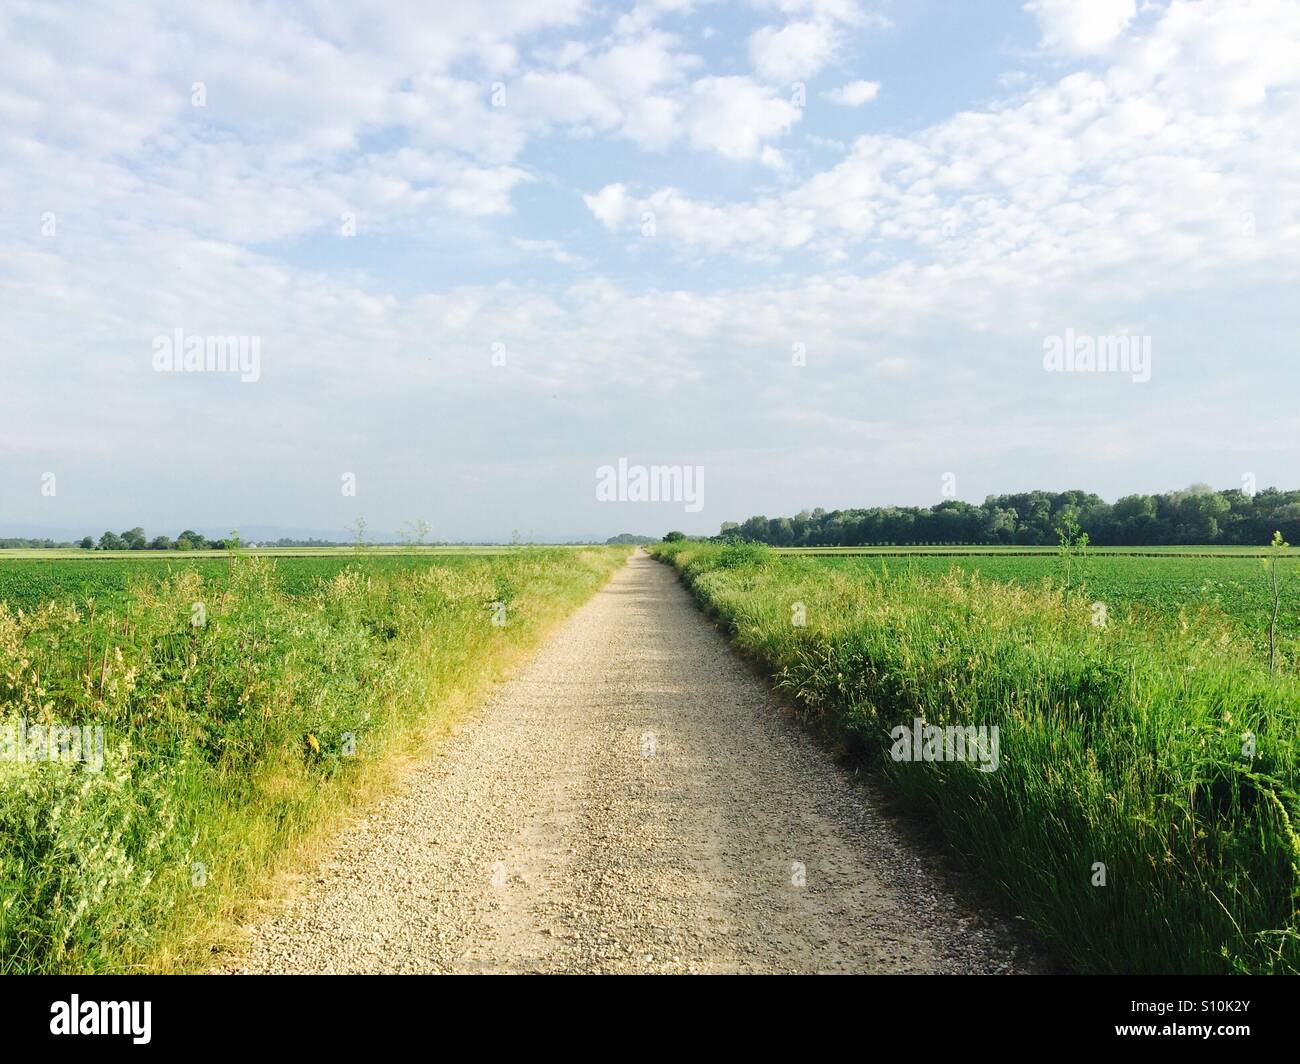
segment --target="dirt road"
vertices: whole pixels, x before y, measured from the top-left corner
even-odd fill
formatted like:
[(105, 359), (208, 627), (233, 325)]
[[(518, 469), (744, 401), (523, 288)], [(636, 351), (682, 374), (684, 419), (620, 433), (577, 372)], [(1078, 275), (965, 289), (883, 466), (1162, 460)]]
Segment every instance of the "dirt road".
[(255, 929), (242, 969), (261, 972), (988, 972), (1024, 970), (1033, 964), (1001, 921), (971, 909), (931, 871), (933, 860), (904, 842), (864, 788), (851, 781), (818, 744), (787, 720), (763, 684), (702, 617), (671, 570), (638, 552), (602, 591), (564, 623), (531, 664), (390, 796), (341, 833), (336, 846), (286, 907)]

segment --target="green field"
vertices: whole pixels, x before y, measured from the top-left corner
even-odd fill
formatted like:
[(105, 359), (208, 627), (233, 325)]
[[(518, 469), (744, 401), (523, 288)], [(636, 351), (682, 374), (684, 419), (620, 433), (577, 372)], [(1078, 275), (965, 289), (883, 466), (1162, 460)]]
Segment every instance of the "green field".
[[(1089, 551), (1072, 576), (1082, 582), (1093, 601), (1105, 604), (1110, 613), (1134, 620), (1157, 617), (1174, 618), (1191, 625), (1204, 612), (1220, 614), (1239, 624), (1242, 634), (1258, 641), (1265, 638), (1272, 606), (1267, 573), (1261, 551), (1207, 555), (1194, 548), (1189, 553), (1169, 551), (1148, 555)], [(853, 574), (936, 577), (955, 571), (991, 580), (1038, 588), (1060, 582), (1062, 567), (1054, 552), (982, 551), (965, 554), (837, 555), (809, 552), (821, 566), (852, 578)], [(1293, 600), (1300, 595), (1300, 562), (1288, 559), (1279, 565), (1283, 580), (1291, 587)], [(1288, 644), (1293, 644), (1297, 633), (1294, 605), (1286, 632)]]
[[(519, 545), (495, 544), (458, 544), (433, 546), (367, 545), (360, 548), (353, 545), (324, 547), (240, 547), (240, 556), (275, 557), (324, 557), (365, 555), (394, 556), (400, 555), (437, 556), (464, 554), (476, 555), (505, 553), (519, 549)], [(0, 549), (0, 559), (74, 559), (92, 561), (117, 558), (141, 561), (160, 560), (178, 560), (227, 557), (229, 552), (224, 549), (182, 550), (90, 550), (74, 547)], [(547, 549), (574, 549), (566, 545), (550, 545)]]
[(318, 552), (312, 556), (26, 558), (0, 561), (0, 973), (201, 970), (279, 868), (380, 779), (396, 756), (422, 749), (627, 558), (628, 548), (526, 548), (491, 552)]
[[(1300, 972), (1300, 570), (1284, 559), (1276, 674), (1267, 669), (1266, 631), (1272, 605), (1260, 550), (1089, 551), (1065, 564), (1056, 551), (1019, 549), (791, 550), (684, 543), (653, 548), (681, 568), (694, 592), (809, 723), (828, 729), (865, 760), (1075, 968), (1103, 972)], [(7, 552), (0, 556), (0, 723), (97, 724), (106, 730), (104, 772), (56, 764), (37, 774), (0, 758), (0, 971), (192, 970), (291, 851), (353, 799), (385, 757), (453, 716), (485, 682), (603, 580), (628, 550), (529, 547), (158, 553)], [(999, 727), (1002, 765), (987, 775), (968, 763), (892, 761), (889, 729), (919, 717), (934, 723)], [(510, 623), (500, 629), (487, 622), (493, 602), (505, 602)], [(1104, 888), (1090, 882), (1096, 863), (1107, 866)], [(201, 864), (206, 886), (194, 888), (190, 870)], [(1106, 625), (1094, 625), (1096, 602), (1106, 604)], [(358, 742), (358, 756), (342, 754), (346, 736)], [(195, 602), (207, 611), (203, 626), (193, 625)]]
[[(1008, 552), (961, 557), (825, 557), (809, 551), (792, 557), (752, 543), (717, 546), (683, 542), (653, 548), (678, 568), (702, 605), (720, 619), (738, 647), (767, 671), (783, 696), (807, 722), (834, 735), (909, 806), (935, 826), (954, 853), (1027, 918), (1058, 955), (1082, 972), (1300, 973), (1300, 653), (1300, 592), (1293, 561), (1284, 566), (1278, 668), (1271, 672), (1262, 640), (1268, 604), (1263, 564), (1255, 558), (1097, 555), (1065, 564), (1057, 557)], [(1000, 757), (993, 769), (939, 748), (918, 758), (897, 737), (919, 720), (930, 729), (998, 729)], [(1096, 601), (1108, 604), (1099, 625)]]
[[(1262, 549), (1256, 548), (1194, 547), (1090, 548), (1084, 570), (1089, 588), (1108, 606), (1136, 605), (1168, 612), (1220, 609), (1253, 626), (1268, 610)], [(48, 600), (66, 596), (82, 601), (92, 598), (105, 602), (122, 597), (131, 587), (153, 584), (183, 570), (194, 570), (206, 579), (219, 578), (229, 567), (229, 555), (225, 552), (33, 550), (0, 551), (0, 601), (28, 610)], [(1034, 585), (1053, 579), (1059, 568), (1056, 548), (940, 547), (787, 548), (775, 550), (782, 557), (817, 557), (823, 565), (854, 571), (939, 575), (956, 567), (995, 580)], [(301, 594), (349, 567), (378, 575), (418, 568), (435, 559), (444, 566), (518, 549), (506, 546), (458, 546), (430, 548), (266, 548), (241, 552), (241, 556), (272, 559), (277, 582), (288, 594)], [(1289, 575), (1300, 573), (1300, 563), (1290, 562)]]
[[(93, 598), (103, 604), (121, 599), (130, 588), (155, 585), (183, 571), (194, 571), (205, 579), (219, 579), (230, 567), (229, 554), (217, 551), (186, 552), (160, 551), (87, 552), (74, 550), (0, 551), (0, 599), (15, 608), (31, 609), (45, 601), (67, 596), (81, 601)], [(476, 558), (496, 556), (518, 548), (502, 547), (449, 547), (416, 549), (372, 548), (359, 552), (354, 548), (290, 548), (241, 551), (239, 556), (265, 558), (272, 562), (276, 582), (288, 594), (302, 594), (350, 567), (378, 576), (416, 569), (436, 561), (440, 565), (464, 564)]]
[[(782, 555), (835, 556), (999, 556), (1003, 557), (1026, 556), (1055, 556), (1060, 548), (1053, 546), (940, 545), (906, 545), (902, 546), (816, 547), (774, 547), (775, 552)], [(1268, 552), (1260, 547), (1176, 545), (1136, 547), (1092, 546), (1087, 549), (1093, 554), (1144, 557), (1176, 556), (1183, 557), (1262, 557)]]

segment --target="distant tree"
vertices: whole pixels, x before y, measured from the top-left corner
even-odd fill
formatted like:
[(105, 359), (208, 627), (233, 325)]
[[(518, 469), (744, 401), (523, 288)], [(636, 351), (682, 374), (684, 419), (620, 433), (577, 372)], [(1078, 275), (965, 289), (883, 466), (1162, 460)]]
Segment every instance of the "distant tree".
[[(179, 534), (176, 543), (177, 549), (184, 550), (190, 550), (205, 549), (207, 546), (207, 539), (192, 530), (187, 529)], [(182, 547), (181, 543), (188, 543), (188, 547)]]
[(739, 529), (740, 536), (746, 540), (757, 541), (766, 541), (770, 527), (768, 519), (764, 516), (758, 515), (748, 519), (742, 523)]
[(425, 519), (419, 519), (405, 523), (403, 528), (402, 537), (404, 543), (409, 546), (423, 546), (425, 540), (433, 530), (431, 526)]
[(1218, 541), (1219, 529), (1219, 520), (1230, 512), (1231, 506), (1229, 501), (1204, 484), (1194, 484), (1184, 491), (1172, 493), (1174, 525), (1173, 537), (1177, 542), (1192, 543), (1212, 543)]
[(854, 546), (872, 544), (972, 543), (1046, 545), (1057, 541), (1057, 530), (1070, 525), (1093, 545), (1220, 544), (1253, 545), (1267, 541), (1275, 530), (1293, 542), (1300, 541), (1300, 491), (1284, 492), (1272, 487), (1250, 494), (1237, 488), (1217, 492), (1202, 484), (1164, 494), (1126, 496), (1111, 505), (1093, 493), (1077, 490), (1058, 492), (1035, 491), (987, 497), (979, 507), (957, 500), (946, 500), (931, 508), (901, 507), (801, 512), (791, 519), (752, 517), (742, 524), (723, 522), (718, 539), (725, 541), (740, 538), (777, 545), (818, 546)]
[(89, 550), (94, 549), (95, 544), (93, 538), (88, 535), (81, 540), (79, 545), (82, 549)]
[(978, 539), (983, 542), (998, 543), (1014, 543), (1017, 516), (1015, 511), (997, 506), (981, 508), (984, 515)]
[(1152, 497), (1144, 495), (1131, 495), (1119, 499), (1111, 509), (1111, 527), (1108, 535), (1102, 534), (1102, 541), (1124, 545), (1148, 543), (1157, 526), (1157, 504)]
[(125, 549), (138, 550), (142, 550), (147, 548), (147, 541), (145, 535), (144, 528), (137, 527), (121, 533), (120, 538), (125, 545)]
[(1274, 522), (1282, 526), (1284, 537), (1300, 540), (1300, 502), (1292, 502), (1278, 508), (1272, 514)]
[(794, 542), (794, 528), (790, 518), (774, 518), (769, 521), (769, 527), (766, 542), (779, 546), (788, 546)]
[(120, 550), (125, 549), (125, 544), (122, 538), (113, 532), (107, 531), (100, 537), (98, 545), (100, 550)]
[(675, 542), (685, 540), (686, 538), (685, 533), (678, 531), (671, 531), (663, 536), (663, 542)]
[(173, 541), (167, 535), (158, 535), (149, 543), (149, 549), (154, 550), (169, 550), (173, 549)]

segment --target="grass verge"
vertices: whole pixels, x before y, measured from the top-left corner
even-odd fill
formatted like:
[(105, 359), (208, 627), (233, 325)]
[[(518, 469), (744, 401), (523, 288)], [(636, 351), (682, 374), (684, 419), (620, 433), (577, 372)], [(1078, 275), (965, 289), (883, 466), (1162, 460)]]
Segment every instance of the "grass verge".
[[(744, 544), (717, 546), (683, 543), (652, 548), (656, 556), (677, 566), (700, 603), (722, 620), (736, 644), (770, 673), (777, 687), (807, 720), (845, 735), (908, 804), (936, 823), (947, 843), (1028, 918), (1055, 952), (1082, 971), (1125, 973), (1295, 973), (1300, 971), (1300, 835), (1300, 681), (1292, 674), (1271, 675), (1235, 622), (1209, 609), (1189, 618), (1098, 621), (1085, 589), (1066, 591), (986, 582), (978, 574), (850, 571)], [(987, 772), (971, 759), (895, 760), (897, 729), (919, 719), (927, 726), (998, 728), (998, 768)]]
[(425, 746), (627, 559), (628, 549), (555, 550), (527, 548), (485, 558), (374, 573), (348, 568), (295, 595), (284, 591), (271, 559), (233, 556), (220, 578), (185, 569), (156, 584), (135, 587), (109, 610), (64, 598), (23, 613), (0, 603), (0, 972), (175, 971), (204, 969), (271, 881), (326, 832), (331, 822), (384, 781), (401, 758)]

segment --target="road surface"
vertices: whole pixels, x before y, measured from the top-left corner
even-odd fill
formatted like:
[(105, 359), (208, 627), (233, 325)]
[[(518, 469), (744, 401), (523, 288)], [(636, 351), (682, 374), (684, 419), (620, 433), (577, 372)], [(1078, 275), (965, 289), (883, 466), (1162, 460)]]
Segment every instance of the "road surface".
[(341, 830), (334, 847), (281, 907), (253, 929), (245, 955), (224, 969), (263, 972), (1000, 972), (1035, 970), (1032, 952), (1002, 919), (974, 907), (934, 869), (935, 858), (907, 841), (866, 788), (842, 770), (824, 748), (788, 719), (761, 679), (737, 657), (697, 609), (671, 569), (638, 552), (607, 586), (568, 619), (527, 667), (385, 798)]

